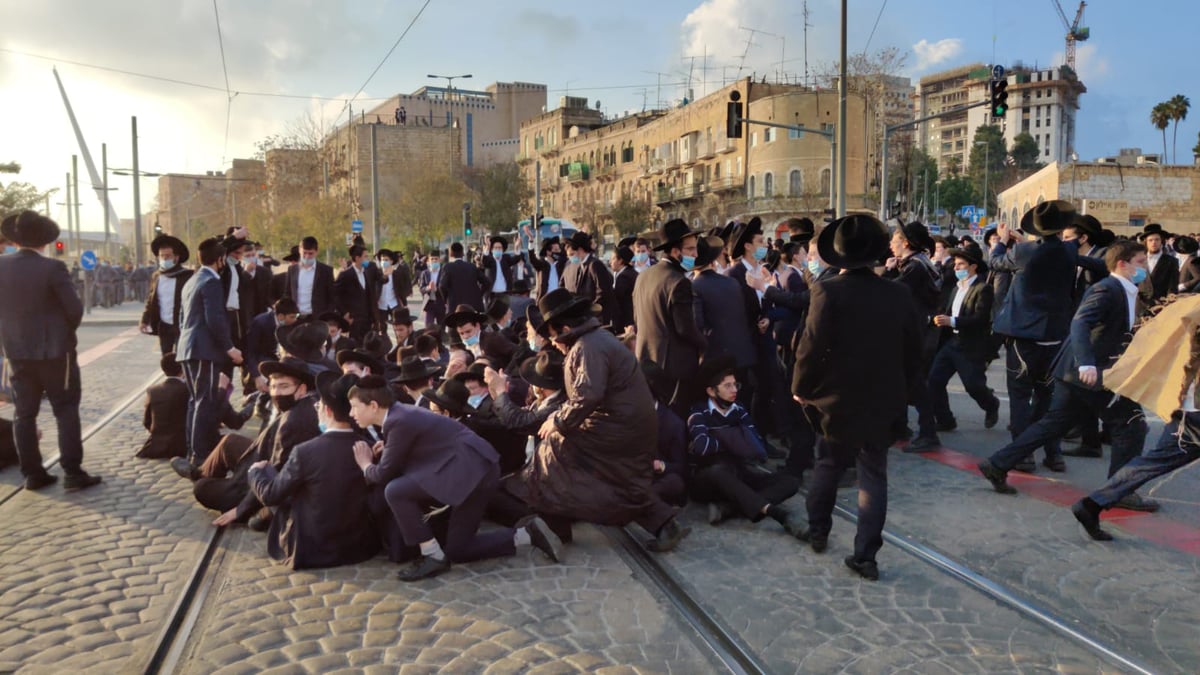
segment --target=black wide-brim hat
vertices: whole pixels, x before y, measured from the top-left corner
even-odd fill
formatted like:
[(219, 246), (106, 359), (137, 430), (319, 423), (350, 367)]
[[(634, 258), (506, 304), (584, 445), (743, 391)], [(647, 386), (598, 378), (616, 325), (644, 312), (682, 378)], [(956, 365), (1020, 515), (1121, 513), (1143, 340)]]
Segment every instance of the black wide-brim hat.
[(1029, 218), (1027, 224), (1023, 216), (1021, 226), (1024, 231), (1040, 237), (1046, 237), (1058, 234), (1071, 227), (1075, 227), (1081, 220), (1073, 205), (1065, 200), (1051, 200), (1039, 204), (1026, 214)]
[(470, 395), (465, 385), (460, 381), (450, 378), (442, 383), (437, 390), (429, 389), (422, 393), (424, 397), (437, 404), (441, 408), (461, 416), (466, 410)]
[(465, 304), (461, 304), (456, 307), (455, 311), (447, 316), (443, 322), (446, 328), (456, 329), (460, 326), (469, 323), (474, 323), (483, 324), (487, 322), (488, 318), (486, 314), (477, 311), (473, 306)]
[(295, 245), (290, 247), (290, 251), (288, 255), (282, 257), (282, 261), (286, 262), (295, 263), (299, 262), (300, 256), (299, 247)]
[(551, 246), (555, 244), (561, 244), (560, 238), (557, 236), (551, 236), (543, 239), (541, 248), (540, 255), (544, 256)]
[(327, 324), (336, 324), (341, 332), (345, 333), (350, 331), (351, 327), (345, 317), (335, 311), (328, 311), (321, 314), (317, 317), (318, 320)]
[(555, 319), (571, 318), (590, 314), (592, 304), (591, 299), (575, 295), (564, 288), (560, 287), (544, 295), (538, 302), (538, 307), (545, 323)]
[(399, 371), (390, 381), (396, 383), (404, 384), (415, 381), (423, 380), (438, 374), (443, 369), (440, 365), (417, 356), (411, 356), (402, 360)]
[(159, 255), (159, 250), (164, 246), (170, 248), (175, 254), (177, 258), (176, 265), (182, 265), (189, 259), (190, 255), (189, 249), (183, 241), (171, 235), (165, 234), (159, 234), (150, 244), (151, 251), (154, 256)]
[(315, 379), (305, 362), (290, 355), (281, 361), (267, 361), (260, 364), (259, 370), (262, 375), (269, 378), (271, 375), (278, 374), (293, 377), (307, 386), (310, 391), (315, 387)]
[(335, 356), (335, 360), (339, 368), (348, 362), (359, 363), (369, 367), (373, 374), (381, 374), (384, 370), (384, 365), (372, 354), (360, 349), (345, 349), (337, 352)]
[(594, 241), (591, 235), (581, 230), (577, 230), (570, 238), (566, 239), (564, 243), (571, 248), (580, 249), (590, 252), (594, 251)]
[(535, 332), (542, 337), (548, 337), (548, 330), (545, 324), (540, 310), (536, 304), (532, 303), (526, 307), (525, 313), (525, 317), (527, 324), (533, 326)]
[(718, 236), (708, 236), (699, 238), (698, 243), (698, 249), (696, 259), (694, 266), (695, 269), (702, 269), (717, 260), (724, 249), (724, 242)]
[(276, 330), (277, 341), (281, 348), (290, 355), (307, 362), (314, 362), (321, 361), (324, 357), (324, 346), (328, 339), (328, 324), (322, 321), (306, 321), (295, 323), (289, 326), (279, 326)]
[(359, 377), (354, 374), (344, 374), (334, 371), (325, 371), (318, 374), (315, 379), (316, 386), (321, 402), (338, 414), (344, 417), (349, 417), (351, 406), (349, 399), (349, 392), (359, 381)]
[[(812, 220), (807, 217), (802, 217), (795, 220), (796, 231), (790, 235), (789, 242), (806, 243), (816, 236), (815, 225)], [(790, 226), (793, 221), (789, 221)]]
[(745, 244), (750, 242), (754, 236), (763, 234), (762, 221), (758, 216), (751, 218), (749, 222), (742, 224), (736, 227), (730, 236), (730, 255), (735, 258), (740, 257), (744, 251)]
[(248, 244), (253, 244), (248, 239), (235, 237), (231, 234), (227, 234), (221, 239), (221, 243), (227, 252), (230, 252), (238, 250), (244, 247)]
[(386, 257), (393, 263), (397, 263), (400, 258), (399, 254), (389, 249), (382, 248), (375, 254), (374, 258), (377, 260), (381, 260)]
[(982, 254), (978, 247), (966, 246), (966, 247), (950, 249), (947, 253), (952, 258), (961, 258), (967, 261), (968, 263), (977, 265), (980, 271), (985, 270), (987, 266), (983, 259)]
[(683, 219), (672, 219), (664, 224), (660, 229), (659, 234), (660, 244), (652, 249), (658, 251), (664, 251), (677, 244), (687, 237), (701, 234), (701, 231), (693, 230)]
[(1178, 236), (1175, 240), (1172, 245), (1175, 251), (1181, 255), (1195, 255), (1200, 248), (1200, 242), (1190, 236)]
[(564, 386), (564, 375), (563, 356), (556, 350), (545, 350), (522, 362), (518, 370), (521, 378), (532, 385), (551, 390), (561, 390)]
[(490, 319), (494, 321), (499, 321), (510, 310), (510, 304), (506, 296), (500, 295), (495, 295), (489, 302), (486, 308), (485, 315)]
[(919, 252), (921, 251), (932, 252), (935, 247), (935, 242), (929, 233), (928, 228), (922, 223), (918, 221), (899, 226), (899, 231), (912, 249)]
[(842, 269), (855, 269), (875, 266), (879, 260), (890, 255), (890, 240), (887, 230), (882, 222), (872, 216), (864, 214), (855, 214), (835, 220), (825, 227), (817, 238), (817, 248), (820, 258), (830, 266)]
[(455, 375), (451, 378), (460, 382), (465, 382), (471, 380), (476, 380), (481, 382), (485, 382), (485, 371), (489, 364), (482, 360), (476, 360), (463, 371)]
[(529, 279), (524, 277), (519, 279), (514, 280), (508, 291), (508, 294), (513, 295), (532, 292), (533, 287)]
[(1144, 227), (1142, 232), (1135, 237), (1139, 241), (1144, 241), (1149, 235), (1159, 235), (1164, 241), (1172, 236), (1174, 236), (1164, 230), (1160, 224), (1156, 223), (1150, 223)]
[(1078, 230), (1087, 235), (1090, 243), (1094, 245), (1096, 241), (1101, 235), (1103, 228), (1102, 223), (1095, 217), (1089, 214), (1080, 215), (1074, 227)]
[(407, 305), (394, 308), (390, 316), (390, 321), (392, 325), (407, 325), (411, 326), (414, 322), (414, 319)]
[(46, 245), (58, 239), (61, 231), (56, 222), (49, 218), (31, 210), (25, 210), (4, 218), (0, 225), (0, 233), (6, 239), (22, 247), (38, 248)]

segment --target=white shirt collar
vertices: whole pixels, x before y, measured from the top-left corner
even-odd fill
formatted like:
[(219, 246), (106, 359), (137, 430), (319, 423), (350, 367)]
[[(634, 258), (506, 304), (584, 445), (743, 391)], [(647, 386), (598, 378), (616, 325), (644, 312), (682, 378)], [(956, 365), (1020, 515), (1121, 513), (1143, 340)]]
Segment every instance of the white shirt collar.
[(1138, 287), (1129, 280), (1123, 276), (1118, 274), (1112, 274), (1112, 276), (1118, 280), (1122, 285), (1128, 295), (1135, 296), (1138, 292)]
[(728, 410), (723, 411), (713, 403), (712, 399), (708, 398), (708, 410), (711, 412), (715, 412), (724, 417), (726, 417), (736, 409), (741, 408), (736, 402), (731, 405)]
[(968, 289), (974, 282), (978, 275), (972, 275), (966, 279), (958, 282), (958, 287), (964, 290)]

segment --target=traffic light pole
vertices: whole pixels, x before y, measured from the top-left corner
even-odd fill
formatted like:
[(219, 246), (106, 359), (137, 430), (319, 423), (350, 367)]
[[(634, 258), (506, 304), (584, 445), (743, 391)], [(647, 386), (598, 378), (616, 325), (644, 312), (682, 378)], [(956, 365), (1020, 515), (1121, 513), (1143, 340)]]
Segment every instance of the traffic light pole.
[(990, 105), (990, 100), (985, 100), (944, 111), (940, 113), (885, 127), (882, 145), (882, 161), (881, 194), (879, 213), (879, 219), (885, 222), (889, 216), (889, 206), (888, 185), (889, 173), (888, 169), (889, 147), (889, 137), (892, 132), (915, 126), (925, 122), (956, 114), (969, 109)]

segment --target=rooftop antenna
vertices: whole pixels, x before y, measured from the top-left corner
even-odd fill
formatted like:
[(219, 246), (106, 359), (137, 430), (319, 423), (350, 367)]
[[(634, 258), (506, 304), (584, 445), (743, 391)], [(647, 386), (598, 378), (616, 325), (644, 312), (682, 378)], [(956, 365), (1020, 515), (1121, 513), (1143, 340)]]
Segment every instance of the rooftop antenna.
[(740, 79), (748, 52), (753, 43), (753, 40), (755, 33), (762, 32), (755, 29), (739, 26), (739, 30), (748, 31), (749, 33), (746, 43), (746, 46), (740, 59), (738, 67), (737, 76)]
[[(699, 58), (702, 58), (702, 97), (707, 95), (707, 73), (708, 69), (707, 62), (707, 45), (704, 45), (702, 56)], [(691, 59), (691, 67), (689, 71), (688, 82), (688, 87), (690, 91), (692, 87), (692, 72), (694, 69), (694, 60), (698, 57), (694, 56), (684, 56), (683, 59)]]
[(804, 0), (802, 8), (804, 45), (804, 86), (809, 87), (808, 50), (808, 41), (807, 43), (808, 30), (811, 25), (809, 21), (809, 10), (807, 0)]

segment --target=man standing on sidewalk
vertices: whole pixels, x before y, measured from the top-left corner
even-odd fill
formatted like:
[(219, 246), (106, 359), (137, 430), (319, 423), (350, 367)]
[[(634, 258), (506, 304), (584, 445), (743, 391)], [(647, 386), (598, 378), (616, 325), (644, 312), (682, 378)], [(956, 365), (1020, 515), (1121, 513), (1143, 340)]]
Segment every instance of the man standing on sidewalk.
[(15, 409), (13, 434), (26, 489), (38, 490), (53, 484), (58, 478), (44, 469), (39, 447), (36, 421), (43, 395), (49, 399), (57, 423), (61, 465), (66, 473), (64, 487), (69, 490), (86, 488), (99, 484), (102, 478), (88, 474), (81, 468), (83, 452), (79, 414), (81, 394), (80, 370), (76, 357), (76, 331), (82, 319), (83, 307), (64, 262), (43, 256), (45, 246), (59, 238), (60, 229), (54, 221), (35, 212), (28, 210), (6, 217), (0, 225), (0, 234), (20, 247), (19, 251), (0, 259), (0, 345), (10, 365)]

